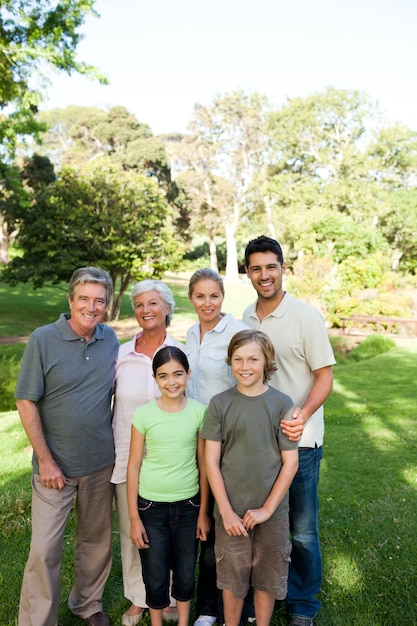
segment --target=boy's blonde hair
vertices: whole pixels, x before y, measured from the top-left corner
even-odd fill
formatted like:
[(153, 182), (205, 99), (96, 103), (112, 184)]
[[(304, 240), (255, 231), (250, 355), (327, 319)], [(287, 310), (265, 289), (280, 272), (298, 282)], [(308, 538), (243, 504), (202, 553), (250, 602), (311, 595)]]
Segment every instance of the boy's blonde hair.
[(270, 380), (271, 377), (278, 369), (274, 347), (269, 337), (264, 333), (260, 331), (249, 329), (240, 331), (233, 336), (229, 344), (226, 361), (228, 365), (231, 365), (232, 356), (237, 349), (253, 341), (260, 345), (262, 351), (265, 358), (264, 377), (264, 383)]

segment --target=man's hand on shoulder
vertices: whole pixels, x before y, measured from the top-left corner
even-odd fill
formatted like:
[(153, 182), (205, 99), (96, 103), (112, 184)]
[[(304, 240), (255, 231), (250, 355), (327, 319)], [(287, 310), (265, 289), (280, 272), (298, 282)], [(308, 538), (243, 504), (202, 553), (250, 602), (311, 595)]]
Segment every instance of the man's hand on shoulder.
[(295, 407), (293, 411), (292, 418), (291, 420), (281, 420), (281, 426), (282, 432), (292, 441), (299, 441), (301, 438), (303, 433), (305, 421), (305, 417), (303, 411), (299, 407)]

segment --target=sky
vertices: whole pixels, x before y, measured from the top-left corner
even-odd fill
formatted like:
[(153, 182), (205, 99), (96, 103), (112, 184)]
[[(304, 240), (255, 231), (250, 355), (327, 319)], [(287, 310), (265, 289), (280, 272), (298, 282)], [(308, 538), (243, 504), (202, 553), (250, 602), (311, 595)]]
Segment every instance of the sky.
[(54, 75), (44, 108), (65, 107), (69, 105), (96, 106), (106, 109), (120, 105), (125, 106), (140, 122), (149, 124), (154, 134), (185, 131), (195, 104), (209, 105), (215, 97), (237, 89), (264, 94), (277, 108), (291, 97), (308, 96), (331, 86), (344, 89), (357, 89), (367, 94), (379, 107), (385, 119), (391, 123), (399, 121), (417, 131), (417, 0), (98, 0), (95, 7), (101, 17), (88, 17), (81, 31), (85, 36), (78, 48), (78, 58), (99, 68), (109, 79), (111, 85), (105, 86), (76, 75)]

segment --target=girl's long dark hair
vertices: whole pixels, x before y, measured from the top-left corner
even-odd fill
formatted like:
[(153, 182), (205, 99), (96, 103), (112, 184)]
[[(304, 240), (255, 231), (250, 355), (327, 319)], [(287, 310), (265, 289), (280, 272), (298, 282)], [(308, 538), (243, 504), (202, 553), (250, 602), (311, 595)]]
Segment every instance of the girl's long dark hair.
[(175, 360), (181, 364), (186, 372), (188, 372), (190, 368), (189, 363), (187, 357), (183, 351), (179, 348), (175, 346), (165, 346), (158, 351), (155, 355), (153, 359), (152, 366), (153, 374), (155, 375), (158, 368), (166, 364), (171, 360)]

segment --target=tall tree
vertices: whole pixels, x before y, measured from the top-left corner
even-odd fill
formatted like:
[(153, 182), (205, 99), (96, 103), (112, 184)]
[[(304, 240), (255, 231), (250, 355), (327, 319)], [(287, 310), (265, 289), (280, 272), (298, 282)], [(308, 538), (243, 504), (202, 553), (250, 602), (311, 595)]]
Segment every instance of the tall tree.
[(170, 219), (183, 238), (187, 239), (189, 223), (185, 205), (185, 200), (181, 187), (172, 178), (165, 146), (161, 139), (153, 135), (149, 126), (140, 122), (125, 107), (116, 106), (107, 111), (94, 107), (69, 106), (64, 109), (56, 109), (40, 113), (40, 118), (47, 125), (47, 129), (42, 135), (42, 152), (52, 160), (58, 170), (64, 165), (72, 165), (79, 166), (105, 156), (114, 164), (121, 167), (125, 171), (133, 171), (153, 178), (165, 194), (172, 210)]
[[(284, 106), (271, 114), (269, 125), (272, 149), (275, 154), (269, 169), (270, 181), (268, 189), (276, 208), (274, 212), (277, 221), (284, 230), (288, 248), (293, 258), (306, 251), (316, 251), (320, 241), (327, 241), (327, 253), (331, 254), (340, 231), (340, 224), (346, 223), (346, 234), (351, 233), (351, 222), (367, 226), (370, 231), (374, 228), (378, 202), (377, 197), (378, 185), (373, 172), (374, 164), (366, 150), (370, 136), (366, 134), (377, 113), (376, 107), (362, 92), (329, 88), (322, 92), (303, 98), (289, 99)], [(339, 216), (333, 223), (335, 227), (339, 221), (339, 226), (332, 235), (327, 227), (325, 236), (317, 227), (326, 224), (326, 216), (333, 215)], [(369, 245), (372, 249), (372, 235), (369, 240)]]
[(383, 191), (380, 195), (380, 206), (378, 226), (391, 247), (392, 259), (392, 269), (396, 271), (401, 269), (407, 272), (416, 273), (417, 263), (417, 238), (415, 226), (417, 222), (417, 132), (410, 129), (401, 124), (397, 124), (393, 126), (385, 126), (381, 128), (369, 146), (369, 153), (374, 163), (375, 177), (378, 181)]
[(221, 96), (217, 96), (209, 106), (195, 105), (193, 118), (176, 154), (178, 169), (194, 171), (193, 184), (193, 193), (195, 197), (200, 196), (200, 202), (194, 203), (198, 211), (211, 211), (214, 217), (209, 220), (200, 212), (200, 224), (205, 228), (206, 234), (214, 236), (213, 224), (220, 220), (226, 241), (227, 250), (226, 273), (225, 281), (236, 282), (238, 278), (238, 267), (236, 235), (241, 219), (246, 209), (249, 193), (254, 176), (261, 164), (265, 147), (264, 118), (268, 105), (266, 98), (258, 94), (247, 94), (241, 91), (235, 91)]
[[(44, 125), (39, 122), (36, 114), (48, 84), (47, 70), (51, 68), (69, 73), (75, 72), (90, 76), (105, 82), (104, 77), (99, 74), (94, 67), (76, 59), (77, 48), (82, 36), (80, 28), (88, 14), (98, 15), (94, 10), (95, 0), (6, 0), (0, 2), (0, 195), (2, 207), (0, 214), (0, 258), (7, 263), (9, 240), (17, 231), (9, 213), (4, 207), (8, 205), (3, 200), (9, 196), (11, 181), (17, 184), (19, 179), (15, 172), (13, 162), (17, 143), (29, 137), (37, 138)], [(15, 193), (20, 194), (22, 190), (15, 189)]]

